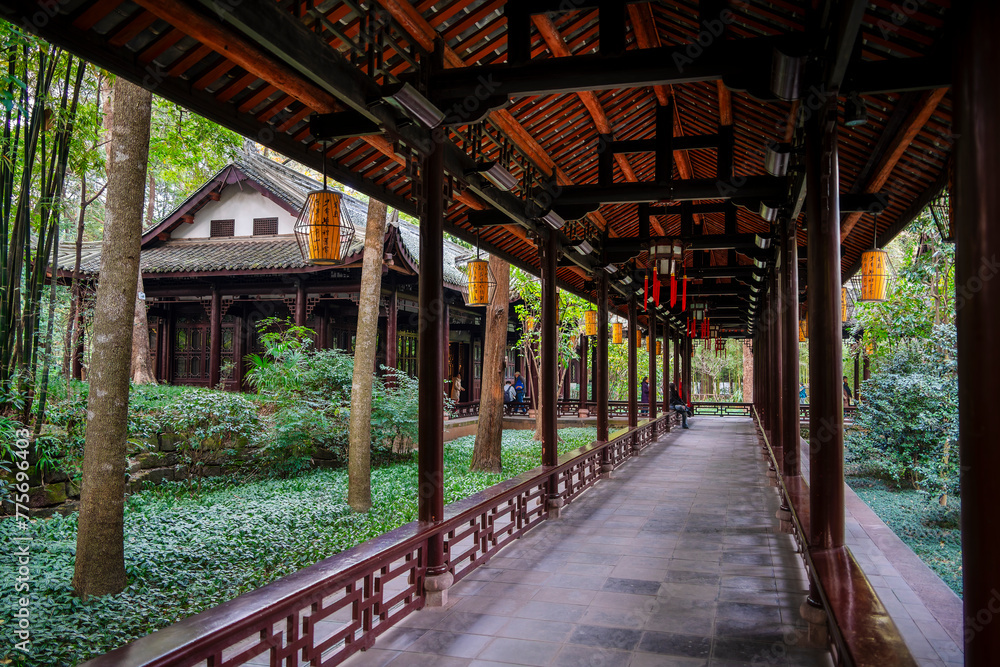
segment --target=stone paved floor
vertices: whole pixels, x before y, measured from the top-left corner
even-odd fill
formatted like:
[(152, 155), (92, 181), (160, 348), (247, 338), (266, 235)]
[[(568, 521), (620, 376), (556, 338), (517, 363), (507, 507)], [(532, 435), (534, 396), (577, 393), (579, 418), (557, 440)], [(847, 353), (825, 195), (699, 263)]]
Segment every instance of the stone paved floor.
[(345, 662), (349, 667), (392, 665), (396, 667), (431, 665), (441, 667), (519, 665), (555, 665), (573, 667), (650, 666), (831, 665), (827, 651), (804, 646), (805, 632), (797, 611), (808, 585), (790, 537), (777, 532), (777, 495), (768, 487), (750, 419), (701, 417), (692, 421), (692, 430), (671, 433), (571, 504), (560, 520), (545, 522), (454, 587), (447, 608), (417, 611), (380, 638), (374, 648)]

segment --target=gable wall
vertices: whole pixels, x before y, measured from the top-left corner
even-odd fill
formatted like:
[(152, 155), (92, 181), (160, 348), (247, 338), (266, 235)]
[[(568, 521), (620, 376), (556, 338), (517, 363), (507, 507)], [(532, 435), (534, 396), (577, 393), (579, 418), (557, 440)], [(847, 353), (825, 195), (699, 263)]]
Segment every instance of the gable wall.
[(219, 201), (210, 202), (195, 214), (195, 218), (193, 224), (181, 223), (171, 233), (171, 238), (176, 239), (210, 238), (210, 221), (214, 219), (234, 219), (234, 237), (253, 236), (253, 218), (261, 218), (278, 217), (278, 234), (292, 234), (295, 221), (295, 217), (275, 202), (263, 196), (247, 184), (243, 184), (242, 191), (239, 185), (229, 185), (222, 192)]

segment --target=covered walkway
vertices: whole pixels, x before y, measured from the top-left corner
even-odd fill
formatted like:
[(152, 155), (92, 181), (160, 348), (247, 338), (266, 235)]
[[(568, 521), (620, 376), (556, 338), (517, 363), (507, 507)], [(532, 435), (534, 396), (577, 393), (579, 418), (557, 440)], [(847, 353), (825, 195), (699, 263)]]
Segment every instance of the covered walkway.
[(344, 665), (433, 665), (437, 667), (502, 664), (587, 666), (706, 665), (830, 665), (827, 650), (805, 647), (805, 628), (798, 611), (809, 586), (792, 538), (777, 531), (777, 495), (769, 488), (750, 419), (700, 417), (690, 431), (672, 431), (567, 508), (561, 520), (545, 522), (456, 585), (445, 608), (428, 608), (413, 614), (378, 640), (375, 647), (348, 660)]

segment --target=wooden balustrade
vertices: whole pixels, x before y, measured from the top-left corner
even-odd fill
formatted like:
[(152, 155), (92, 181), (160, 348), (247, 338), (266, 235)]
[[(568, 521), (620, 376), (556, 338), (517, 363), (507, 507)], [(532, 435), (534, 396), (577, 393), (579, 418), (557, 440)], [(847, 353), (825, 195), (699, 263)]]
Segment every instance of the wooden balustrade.
[(605, 448), (614, 469), (668, 431), (675, 416), (667, 415), (603, 443), (595, 443), (562, 455), (556, 466), (536, 468), (446, 507), (445, 520), (433, 525), (412, 522), (263, 587), (84, 663), (84, 667), (189, 667), (237, 667), (266, 654), (270, 664), (338, 664), (358, 651), (372, 647), (378, 636), (424, 605), (423, 588), (428, 540), (443, 533), (448, 567), (458, 582), (501, 549), (550, 516), (545, 500), (554, 491), (568, 504), (602, 478), (601, 466)]

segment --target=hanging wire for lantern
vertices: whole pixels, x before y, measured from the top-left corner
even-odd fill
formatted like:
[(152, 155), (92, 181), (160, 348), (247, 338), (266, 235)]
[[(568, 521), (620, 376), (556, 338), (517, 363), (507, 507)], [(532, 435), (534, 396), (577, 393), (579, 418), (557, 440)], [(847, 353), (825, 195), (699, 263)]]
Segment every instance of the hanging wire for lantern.
[(858, 302), (883, 302), (887, 300), (896, 276), (887, 251), (877, 248), (877, 217), (873, 232), (873, 248), (864, 252), (861, 257), (861, 271), (851, 279), (853, 289)]
[(337, 265), (343, 263), (347, 251), (353, 243), (356, 231), (352, 222), (341, 210), (341, 193), (327, 189), (327, 180), (325, 147), (324, 145), (323, 166), (323, 189), (309, 192), (293, 228), (300, 251), (305, 260), (314, 265)]
[(489, 267), (488, 260), (481, 259), (479, 245), (477, 241), (476, 259), (469, 261), (467, 265), (467, 289), (464, 295), (466, 306), (486, 306), (492, 301), (496, 288), (496, 281)]
[(623, 344), (624, 339), (623, 330), (623, 324), (620, 322), (615, 322), (612, 326), (612, 343), (618, 345)]
[(597, 318), (598, 314), (596, 310), (588, 310), (584, 312), (584, 333), (588, 336), (596, 336), (598, 332), (598, 327)]

